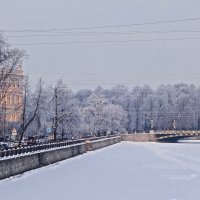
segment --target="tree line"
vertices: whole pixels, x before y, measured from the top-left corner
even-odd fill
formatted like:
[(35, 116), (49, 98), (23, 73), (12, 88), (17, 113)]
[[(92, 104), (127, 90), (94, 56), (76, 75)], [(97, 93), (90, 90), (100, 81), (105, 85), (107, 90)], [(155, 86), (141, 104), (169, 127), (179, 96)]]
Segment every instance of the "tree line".
[(131, 90), (122, 85), (118, 85), (110, 89), (104, 89), (99, 87), (94, 90), (84, 89), (74, 93), (61, 80), (53, 87), (46, 86), (40, 81), (35, 91), (27, 96), (25, 108), (27, 113), (25, 115), (29, 123), (29, 118), (33, 119), (29, 127), (28, 132), (32, 134), (44, 134), (50, 125), (55, 136), (64, 137), (67, 135), (99, 135), (97, 136), (119, 132), (117, 133), (130, 132), (148, 132), (152, 129), (157, 131), (170, 130), (200, 130), (200, 88), (193, 85), (184, 84), (166, 85), (161, 85), (155, 90), (148, 86), (135, 87)]

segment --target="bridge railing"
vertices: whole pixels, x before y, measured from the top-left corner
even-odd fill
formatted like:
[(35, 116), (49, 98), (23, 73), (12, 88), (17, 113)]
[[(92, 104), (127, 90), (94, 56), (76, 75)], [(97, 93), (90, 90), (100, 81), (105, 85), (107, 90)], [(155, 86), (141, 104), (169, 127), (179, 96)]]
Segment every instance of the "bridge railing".
[(168, 130), (166, 131), (160, 131), (155, 133), (158, 134), (200, 134), (200, 131), (190, 130), (174, 130), (170, 131)]

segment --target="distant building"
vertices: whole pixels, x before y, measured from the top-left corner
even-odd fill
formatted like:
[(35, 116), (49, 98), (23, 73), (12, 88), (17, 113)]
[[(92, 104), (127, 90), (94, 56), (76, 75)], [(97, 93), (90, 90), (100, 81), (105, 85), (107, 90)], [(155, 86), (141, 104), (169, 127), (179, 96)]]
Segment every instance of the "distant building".
[(1, 78), (0, 80), (0, 107), (1, 113), (0, 118), (2, 123), (5, 127), (5, 121), (6, 123), (11, 122), (19, 122), (21, 117), (23, 106), (22, 108), (23, 92), (23, 87), (24, 73), (21, 65), (19, 65), (16, 69), (9, 73), (4, 69), (0, 72), (0, 77), (1, 77), (3, 72), (5, 77), (6, 72), (8, 74), (8, 78), (4, 79), (6, 81), (1, 81)]

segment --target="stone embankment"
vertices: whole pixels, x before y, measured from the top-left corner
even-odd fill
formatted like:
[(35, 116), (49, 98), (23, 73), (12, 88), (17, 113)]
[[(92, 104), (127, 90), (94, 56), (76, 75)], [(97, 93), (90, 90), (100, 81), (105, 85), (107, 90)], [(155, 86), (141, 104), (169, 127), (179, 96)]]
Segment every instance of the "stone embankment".
[(30, 153), (26, 153), (9, 157), (2, 158), (0, 161), (0, 180), (3, 179), (13, 176), (38, 168), (63, 160), (83, 154), (87, 152), (88, 151), (93, 151), (111, 145), (121, 142), (121, 136), (116, 137), (106, 138), (103, 139), (91, 141), (89, 140), (83, 143), (76, 144), (69, 146), (68, 146), (52, 149), (42, 151), (38, 151)]
[(151, 142), (155, 141), (155, 134), (125, 134), (115, 137), (105, 138), (97, 140), (87, 140), (81, 143), (68, 146), (54, 148), (52, 149), (48, 149), (32, 152), (24, 153), (17, 155), (10, 156), (0, 159), (0, 180), (13, 176), (38, 168), (63, 160), (77, 156), (83, 154), (88, 152), (86, 151), (92, 151), (112, 145), (118, 143), (122, 141), (145, 142)]
[(139, 134), (124, 134), (120, 137), (122, 137), (122, 141), (126, 141), (141, 142), (154, 142), (156, 141), (155, 136), (155, 134), (147, 133), (143, 133)]

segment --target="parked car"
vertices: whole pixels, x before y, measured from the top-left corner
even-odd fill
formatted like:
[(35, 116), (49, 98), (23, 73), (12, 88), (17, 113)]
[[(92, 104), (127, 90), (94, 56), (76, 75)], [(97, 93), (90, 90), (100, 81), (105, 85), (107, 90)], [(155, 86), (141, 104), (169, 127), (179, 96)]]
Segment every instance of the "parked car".
[(35, 137), (31, 136), (28, 137), (27, 145), (29, 146), (36, 145), (36, 141)]
[(1, 151), (6, 150), (8, 150), (8, 145), (4, 143), (0, 144), (0, 149)]

